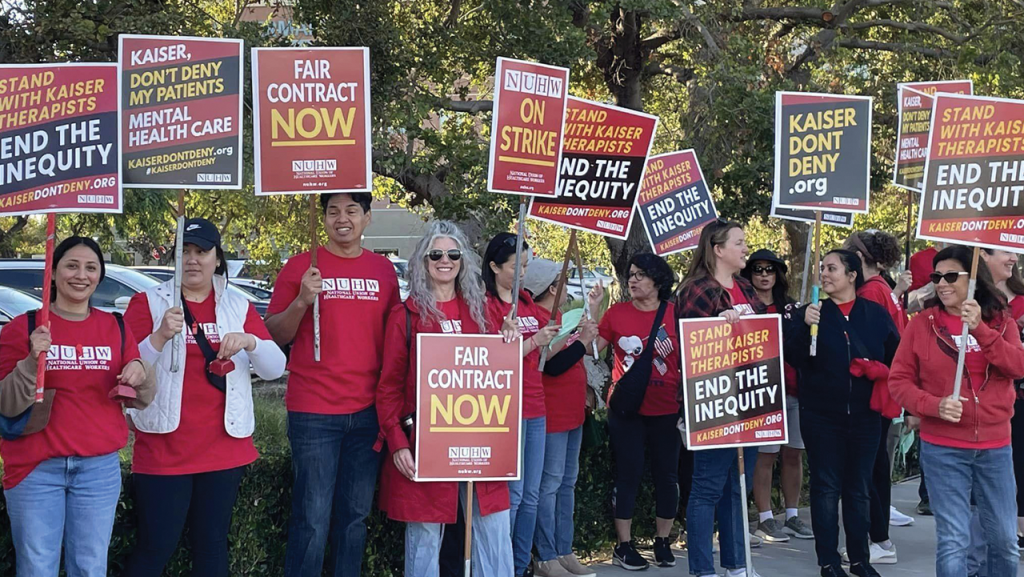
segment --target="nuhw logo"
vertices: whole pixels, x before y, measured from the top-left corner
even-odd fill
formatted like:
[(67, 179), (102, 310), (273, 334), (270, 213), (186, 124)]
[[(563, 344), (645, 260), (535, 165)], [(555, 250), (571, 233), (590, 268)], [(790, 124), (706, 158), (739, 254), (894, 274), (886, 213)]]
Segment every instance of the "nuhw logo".
[(319, 160), (292, 160), (292, 173), (307, 172), (312, 172), (337, 171), (337, 159), (321, 159)]
[(344, 278), (324, 278), (322, 281), (322, 287), (324, 291), (341, 291), (364, 292), (379, 292), (379, 281), (374, 279)]
[(52, 345), (47, 354), (47, 360), (76, 361), (108, 361), (112, 360), (112, 348), (106, 346), (102, 347), (86, 346), (79, 347), (62, 345)]
[(558, 77), (511, 69), (504, 70), (503, 88), (508, 91), (512, 91), (554, 98), (561, 98), (564, 90), (563, 79)]

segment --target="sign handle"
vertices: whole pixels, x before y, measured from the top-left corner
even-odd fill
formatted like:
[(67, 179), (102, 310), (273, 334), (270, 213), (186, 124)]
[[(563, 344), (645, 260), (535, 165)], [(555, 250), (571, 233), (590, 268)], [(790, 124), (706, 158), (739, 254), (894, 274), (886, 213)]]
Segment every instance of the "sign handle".
[[(822, 211), (815, 211), (815, 220), (814, 233), (815, 239), (813, 275), (813, 282), (811, 304), (819, 304), (820, 280), (820, 261), (821, 239)], [(813, 357), (816, 356), (818, 328), (817, 324), (810, 326), (811, 341), (809, 354)]]
[(744, 536), (744, 550), (747, 575), (755, 575), (752, 562), (749, 525), (748, 518), (747, 490), (745, 478), (745, 465), (743, 451), (743, 447), (737, 447), (738, 459), (739, 480), (741, 493), (742, 517), (740, 527)]
[(472, 480), (466, 482), (466, 505), (465, 518), (466, 526), (464, 550), (464, 577), (471, 577), (472, 528), (474, 484)]
[[(178, 194), (177, 227), (176, 231), (174, 261), (175, 261), (174, 276), (173, 306), (180, 309), (182, 305), (181, 287), (182, 279), (183, 239), (185, 224), (185, 209), (186, 189), (179, 189)], [(183, 331), (179, 331), (172, 339), (171, 347), (171, 373), (178, 373), (181, 369), (181, 362), (184, 346), (184, 336)]]
[[(914, 194), (913, 190), (907, 189), (907, 221), (905, 247), (905, 256), (906, 270), (909, 270), (911, 254), (912, 222), (913, 214), (913, 204)], [(905, 314), (909, 304), (909, 290), (905, 290), (902, 296), (902, 303)]]
[[(959, 401), (965, 364), (967, 341), (968, 343), (969, 329), (968, 325), (965, 321), (962, 326), (961, 339), (958, 349), (958, 356), (957, 369), (952, 396)], [(979, 262), (980, 250), (976, 245), (973, 251), (972, 264), (967, 299), (970, 300), (974, 298), (977, 280), (976, 279)]]
[[(585, 288), (581, 255), (578, 240), (573, 243), (575, 257), (575, 262), (580, 281), (581, 290)], [(593, 313), (591, 310), (588, 296), (589, 292), (585, 291), (583, 295), (585, 319), (593, 319)], [(597, 340), (595, 338), (592, 344), (592, 354), (595, 361), (599, 360), (599, 355), (597, 349)]]
[[(311, 194), (309, 197), (309, 228), (311, 251), (311, 267), (316, 268), (318, 260), (317, 255), (319, 246), (318, 241), (317, 227), (318, 223), (317, 208), (317, 195)], [(321, 358), (320, 304), (320, 298), (318, 294), (313, 304), (314, 358), (314, 362), (320, 362)]]
[[(555, 299), (547, 326), (551, 326), (555, 324), (556, 320), (556, 312), (559, 310), (562, 296), (566, 288), (568, 269), (569, 264), (576, 242), (577, 232), (574, 228), (570, 234), (569, 241), (563, 261), (563, 265), (556, 290)], [(538, 367), (541, 372), (543, 372), (547, 357), (550, 352), (551, 344), (549, 343), (543, 347), (541, 352)], [(585, 287), (581, 282), (581, 290)], [(586, 293), (583, 298), (586, 299)]]
[(525, 231), (525, 222), (528, 204), (525, 196), (522, 196), (520, 201), (519, 214), (519, 218), (517, 226), (516, 249), (514, 264), (515, 277), (512, 296), (512, 305), (509, 318), (516, 319), (518, 315), (518, 310), (519, 294), (521, 283), (521, 254)]
[[(51, 297), (52, 274), (56, 219), (56, 214), (47, 212), (47, 225), (45, 247), (45, 258), (42, 303), (38, 319), (38, 326), (49, 326), (49, 312)], [(44, 391), (45, 371), (48, 353), (41, 353), (37, 359), (35, 403), (41, 403), (44, 399)]]
[(811, 253), (813, 241), (814, 228), (809, 226), (808, 229), (805, 247), (804, 269), (802, 275), (801, 290), (800, 294), (802, 302), (807, 302), (808, 294), (808, 287), (809, 271), (811, 263)]

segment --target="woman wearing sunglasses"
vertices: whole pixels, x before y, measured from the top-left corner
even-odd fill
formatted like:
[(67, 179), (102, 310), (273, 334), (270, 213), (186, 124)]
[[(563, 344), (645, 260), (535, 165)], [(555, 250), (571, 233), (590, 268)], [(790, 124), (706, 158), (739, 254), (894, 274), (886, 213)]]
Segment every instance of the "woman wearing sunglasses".
[[(979, 267), (974, 299), (967, 300), (971, 252), (964, 247), (948, 247), (934, 257), (932, 278), (937, 294), (926, 309), (911, 320), (895, 359), (889, 383), (893, 396), (905, 408), (921, 418), (921, 466), (927, 474), (931, 508), (935, 516), (937, 541), (936, 570), (937, 577), (961, 577), (967, 574), (972, 494), (976, 503), (988, 550), (988, 575), (1016, 575), (1019, 557), (1015, 506), (1015, 487), (1012, 458), (1010, 422), (1015, 398), (1013, 380), (1024, 377), (1024, 352), (1019, 331), (986, 266)], [(966, 346), (966, 358), (959, 399), (952, 396), (960, 344)], [(962, 323), (969, 325), (968, 343), (961, 343)]]
[[(786, 446), (768, 445), (760, 446), (753, 479), (753, 492), (759, 515), (759, 520), (755, 535), (768, 542), (787, 542), (791, 536), (800, 539), (813, 539), (813, 533), (810, 528), (798, 515), (799, 501), (802, 489), (804, 444), (800, 433), (799, 402), (797, 395), (797, 371), (786, 362), (784, 369), (788, 435), (789, 442)], [(788, 268), (784, 261), (769, 250), (761, 249), (751, 255), (740, 275), (750, 281), (769, 314), (781, 314), (785, 324), (799, 305), (789, 295), (789, 285), (786, 277)], [(781, 453), (781, 487), (785, 504), (785, 516), (783, 522), (776, 519), (772, 511), (771, 490), (774, 464)]]
[[(376, 411), (391, 457), (385, 462), (381, 480), (380, 506), (390, 519), (406, 523), (405, 575), (438, 576), (443, 525), (456, 523), (460, 501), (465, 504), (467, 484), (454, 482), (415, 482), (416, 461), (415, 438), (411, 438), (415, 417), (417, 370), (417, 334), (481, 334), (487, 332), (484, 291), (479, 281), (480, 259), (469, 247), (465, 236), (456, 225), (448, 221), (434, 221), (415, 247), (409, 261), (410, 295), (405, 302), (394, 307), (388, 319), (385, 341), (383, 370), (376, 396)], [(508, 482), (480, 482), (475, 484), (472, 518), (473, 537), (472, 566), (474, 574), (512, 577), (513, 571), (510, 531)]]
[[(845, 250), (832, 250), (822, 261), (821, 284), (829, 298), (798, 310), (784, 331), (785, 359), (800, 371), (800, 413), (802, 437), (805, 443), (810, 471), (811, 516), (817, 557), (822, 577), (846, 577), (838, 550), (839, 538), (839, 503), (842, 498), (843, 520), (852, 575), (859, 577), (876, 577), (880, 574), (871, 565), (869, 556), (870, 484), (881, 428), (881, 415), (869, 407), (875, 380), (886, 373), (899, 344), (898, 331), (886, 309), (874, 302), (857, 296), (857, 291), (864, 283), (861, 260), (856, 254)], [(819, 325), (815, 356), (810, 354), (812, 325)]]
[[(485, 310), (489, 331), (502, 333), (507, 341), (513, 341), (521, 336), (523, 357), (522, 372), (523, 389), (522, 394), (522, 467), (520, 480), (509, 482), (510, 500), (510, 515), (515, 572), (517, 577), (525, 573), (530, 562), (536, 526), (541, 483), (545, 458), (546, 424), (545, 392), (539, 365), (540, 350), (552, 341), (559, 329), (558, 325), (546, 326), (540, 323), (541, 314), (533, 300), (526, 291), (521, 289), (519, 295), (513, 295), (516, 276), (522, 279), (526, 272), (530, 255), (528, 244), (523, 241), (519, 270), (515, 270), (517, 236), (510, 233), (499, 233), (489, 243), (485, 252), (482, 276), (487, 293)], [(515, 322), (510, 319), (514, 301), (517, 301)]]

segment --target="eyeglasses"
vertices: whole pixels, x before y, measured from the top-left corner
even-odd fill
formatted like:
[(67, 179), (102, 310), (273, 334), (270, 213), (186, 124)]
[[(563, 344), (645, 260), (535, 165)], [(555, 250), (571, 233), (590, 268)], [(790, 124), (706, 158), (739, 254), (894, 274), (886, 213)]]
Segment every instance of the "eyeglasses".
[(752, 267), (752, 272), (757, 275), (770, 274), (774, 274), (776, 269), (775, 269), (774, 265), (769, 265), (765, 266), (756, 266)]
[(930, 273), (929, 278), (933, 284), (938, 285), (941, 280), (945, 280), (947, 284), (955, 284), (960, 276), (964, 276), (969, 274), (968, 272), (960, 271), (954, 271), (945, 273), (934, 272)]
[(460, 260), (463, 252), (459, 249), (450, 249), (446, 251), (439, 249), (432, 249), (427, 252), (427, 257), (432, 261), (439, 261), (446, 255), (453, 262)]
[(627, 279), (633, 279), (639, 282), (648, 277), (644, 271), (637, 271), (627, 275)]

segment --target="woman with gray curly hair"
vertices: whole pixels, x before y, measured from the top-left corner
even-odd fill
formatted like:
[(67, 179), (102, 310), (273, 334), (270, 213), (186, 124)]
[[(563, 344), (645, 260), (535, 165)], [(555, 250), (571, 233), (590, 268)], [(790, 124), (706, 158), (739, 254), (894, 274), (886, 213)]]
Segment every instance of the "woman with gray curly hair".
[[(488, 332), (484, 312), (485, 294), (480, 278), (480, 258), (469, 246), (465, 236), (456, 225), (448, 221), (434, 221), (409, 258), (410, 297), (392, 309), (386, 328), (383, 369), (376, 396), (376, 410), (391, 458), (385, 462), (381, 483), (380, 507), (390, 519), (406, 523), (405, 574), (432, 577), (438, 576), (443, 525), (456, 523), (459, 502), (465, 500), (466, 484), (454, 482), (417, 483), (413, 481), (416, 465), (413, 444), (406, 431), (415, 418), (417, 354), (417, 333), (484, 334)], [(509, 577), (513, 574), (508, 483), (504, 482), (474, 482), (472, 563), (474, 574)]]

